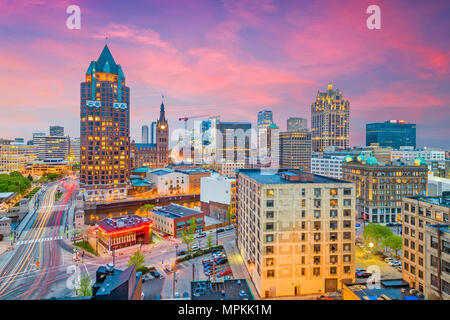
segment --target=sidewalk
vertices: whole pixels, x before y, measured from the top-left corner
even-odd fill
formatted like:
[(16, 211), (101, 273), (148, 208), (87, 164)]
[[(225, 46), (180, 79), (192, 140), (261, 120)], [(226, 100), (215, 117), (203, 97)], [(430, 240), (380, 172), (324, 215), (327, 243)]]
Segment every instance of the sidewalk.
[(224, 242), (223, 244), (233, 276), (233, 278), (238, 279), (247, 279), (247, 281), (255, 299), (256, 300), (262, 300), (258, 293), (249, 274), (242, 257), (240, 253), (235, 244), (235, 240)]

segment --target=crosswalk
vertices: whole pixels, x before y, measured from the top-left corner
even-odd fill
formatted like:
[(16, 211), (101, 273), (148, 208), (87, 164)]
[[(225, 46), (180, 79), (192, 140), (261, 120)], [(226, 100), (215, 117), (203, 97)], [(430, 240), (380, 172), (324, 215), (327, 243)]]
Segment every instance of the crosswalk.
[(27, 244), (31, 244), (37, 242), (53, 241), (57, 240), (61, 240), (65, 237), (63, 236), (56, 236), (52, 237), (49, 237), (36, 239), (26, 240), (17, 241), (16, 246)]

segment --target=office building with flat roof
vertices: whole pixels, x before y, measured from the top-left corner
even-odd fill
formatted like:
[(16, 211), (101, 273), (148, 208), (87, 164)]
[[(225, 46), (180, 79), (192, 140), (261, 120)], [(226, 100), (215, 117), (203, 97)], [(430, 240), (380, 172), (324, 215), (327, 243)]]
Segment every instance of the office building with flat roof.
[(390, 120), (382, 123), (370, 123), (366, 124), (366, 145), (369, 146), (373, 143), (377, 143), (383, 147), (391, 147), (394, 149), (398, 149), (402, 146), (412, 146), (416, 149), (416, 124), (405, 123), (405, 120)]
[[(430, 238), (426, 236), (426, 225), (448, 224), (450, 212), (450, 193), (445, 193), (439, 197), (429, 197), (425, 196), (411, 197), (403, 197), (403, 204), (402, 236), (403, 240), (402, 253), (403, 260), (402, 278), (409, 283), (411, 287), (421, 292), (425, 292), (427, 275), (430, 262), (426, 262), (429, 252), (426, 247), (430, 245)], [(436, 250), (431, 250), (436, 254)]]
[(307, 131), (307, 119), (298, 117), (291, 117), (287, 119), (287, 130), (288, 132), (297, 131)]
[(292, 168), (301, 169), (310, 173), (311, 169), (311, 155), (312, 151), (311, 132), (304, 131), (279, 132), (279, 164), (280, 168)]
[(355, 188), (353, 183), (337, 179), (315, 175), (292, 169), (280, 170), (271, 174), (261, 169), (240, 169), (237, 179), (238, 206), (237, 215), (238, 246), (251, 278), (260, 296), (264, 298), (314, 294), (322, 294), (342, 289), (342, 283), (353, 282), (355, 275), (354, 265), (355, 253)]

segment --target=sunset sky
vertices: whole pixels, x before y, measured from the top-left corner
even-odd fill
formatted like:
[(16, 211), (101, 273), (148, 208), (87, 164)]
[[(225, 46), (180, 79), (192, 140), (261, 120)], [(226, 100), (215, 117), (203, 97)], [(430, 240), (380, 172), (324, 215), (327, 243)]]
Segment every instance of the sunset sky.
[[(131, 136), (139, 142), (141, 126), (157, 119), (162, 93), (166, 98), (166, 111), (171, 128), (181, 127), (178, 117), (189, 115), (220, 115), (223, 121), (256, 121), (257, 111), (264, 109), (273, 110), (275, 121), (284, 131), (287, 117), (295, 116), (310, 118), (310, 107), (319, 90), (324, 91), (330, 81), (343, 92), (344, 98), (350, 100), (350, 145), (365, 145), (365, 123), (397, 119), (417, 123), (417, 146), (436, 146), (450, 148), (450, 70), (449, 66), (450, 28), (450, 1), (294, 0), (202, 0), (90, 1), (36, 0), (20, 1), (0, 0), (0, 138), (31, 137), (32, 132), (47, 132), (50, 124), (62, 125), (71, 137), (79, 137), (79, 87), (91, 60), (97, 60), (108, 36), (108, 45), (117, 63), (121, 64), (131, 93)], [(373, 4), (381, 6), (381, 30), (369, 30), (366, 26), (366, 8)], [(71, 3), (81, 7), (81, 30), (68, 30), (66, 9)]]

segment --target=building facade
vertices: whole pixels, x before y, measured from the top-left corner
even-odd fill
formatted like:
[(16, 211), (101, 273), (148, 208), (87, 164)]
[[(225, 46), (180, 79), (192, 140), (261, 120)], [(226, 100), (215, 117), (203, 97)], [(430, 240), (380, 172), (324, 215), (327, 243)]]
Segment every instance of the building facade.
[(374, 157), (369, 157), (366, 161), (362, 155), (356, 160), (349, 156), (343, 163), (342, 167), (343, 177), (344, 180), (356, 183), (356, 194), (357, 200), (356, 207), (358, 216), (369, 222), (378, 223), (393, 223), (401, 220), (402, 208), (402, 197), (427, 195), (427, 172), (428, 170), (426, 165), (415, 166), (397, 165), (379, 165)]
[(161, 169), (157, 169), (147, 172), (146, 177), (154, 186), (157, 190), (157, 194), (161, 196), (165, 196), (181, 194), (189, 194), (189, 175), (170, 169), (166, 168)]
[(248, 163), (250, 155), (251, 141), (251, 123), (241, 122), (219, 122), (215, 124), (217, 128), (215, 141), (216, 143), (216, 162), (243, 162)]
[(450, 300), (450, 226), (448, 223), (444, 225), (426, 225), (426, 239), (425, 250), (426, 254), (425, 281), (425, 294), (429, 300)]
[(216, 174), (201, 178), (201, 188), (200, 197), (201, 209), (205, 214), (218, 220), (225, 221), (229, 220), (227, 216), (229, 207), (233, 216), (236, 212), (236, 205), (237, 201), (236, 190), (236, 179), (226, 177)]
[(305, 171), (310, 172), (311, 168), (311, 158), (312, 148), (311, 133), (306, 131), (300, 132), (301, 131), (293, 132), (281, 132), (279, 135), (279, 162), (280, 168), (299, 168)]
[(142, 132), (141, 143), (144, 144), (148, 144), (149, 142), (149, 127), (147, 125), (143, 125), (142, 128)]
[(115, 61), (110, 52), (106, 44), (97, 61), (91, 61), (85, 76), (85, 81), (80, 84), (80, 132), (81, 157), (80, 170), (80, 191), (88, 201), (100, 201), (110, 199), (120, 199), (125, 197), (127, 193), (127, 187), (130, 171), (130, 90), (125, 84), (125, 77), (121, 67)]
[(412, 147), (407, 148), (401, 148), (397, 150), (391, 150), (391, 161), (398, 160), (398, 159), (402, 160), (403, 159), (407, 161), (412, 161), (419, 157), (423, 158), (426, 162), (437, 161), (445, 161), (445, 150), (437, 148), (415, 149)]
[(343, 100), (342, 92), (338, 90), (333, 90), (332, 84), (329, 84), (326, 92), (322, 92), (318, 91), (315, 102), (311, 106), (311, 123), (312, 145), (313, 151), (322, 151), (329, 146), (333, 146), (347, 148), (349, 147), (350, 106), (349, 100)]
[(430, 246), (430, 238), (426, 236), (426, 226), (434, 224), (449, 224), (450, 200), (440, 197), (423, 197), (407, 197), (403, 198), (402, 236), (403, 240), (402, 252), (403, 260), (402, 278), (409, 283), (411, 287), (423, 293), (425, 292), (427, 275), (430, 271), (427, 268), (427, 255), (431, 252), (427, 250), (427, 245)]
[(307, 131), (307, 119), (298, 117), (291, 117), (287, 119), (287, 130), (288, 132), (297, 131)]
[(244, 169), (239, 171), (237, 180), (238, 206), (237, 214), (238, 226), (238, 247), (257, 290), (262, 298), (266, 298), (334, 292), (342, 288), (342, 283), (354, 281), (355, 237), (355, 184), (336, 179), (318, 176), (296, 170), (281, 170), (271, 175), (264, 174), (258, 169)]
[(148, 211), (149, 216), (154, 222), (154, 229), (168, 234), (177, 238), (181, 238), (183, 232), (187, 230), (190, 224), (190, 219), (195, 218), (196, 226), (196, 232), (201, 232), (204, 228), (205, 224), (204, 217), (205, 214), (201, 211), (189, 208), (173, 203), (163, 207), (156, 207)]
[(55, 125), (49, 127), (49, 135), (52, 136), (64, 136), (64, 127)]
[(339, 179), (342, 179), (342, 162), (345, 157), (339, 156), (334, 156), (330, 157), (311, 157), (311, 173)]
[(28, 163), (35, 161), (37, 157), (37, 148), (32, 145), (21, 144), (15, 143), (9, 144), (0, 144), (0, 173), (9, 173), (13, 171), (18, 171), (23, 173), (26, 169)]
[(378, 143), (382, 147), (391, 147), (394, 149), (398, 149), (402, 146), (411, 146), (416, 148), (416, 124), (409, 124), (402, 120), (390, 120), (382, 123), (372, 123), (366, 124), (366, 145), (368, 146), (372, 143)]

